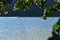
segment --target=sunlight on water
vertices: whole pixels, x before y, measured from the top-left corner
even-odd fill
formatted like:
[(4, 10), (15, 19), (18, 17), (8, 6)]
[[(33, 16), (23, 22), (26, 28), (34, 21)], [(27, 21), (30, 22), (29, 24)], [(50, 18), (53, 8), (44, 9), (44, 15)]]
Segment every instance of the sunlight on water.
[(49, 17), (47, 20), (44, 20), (39, 17), (23, 17), (19, 18), (13, 17), (1, 17), (0, 20), (0, 40), (47, 40), (48, 37), (51, 36), (52, 28), (53, 24), (55, 24), (57, 22), (58, 18), (59, 17), (57, 17), (53, 19)]

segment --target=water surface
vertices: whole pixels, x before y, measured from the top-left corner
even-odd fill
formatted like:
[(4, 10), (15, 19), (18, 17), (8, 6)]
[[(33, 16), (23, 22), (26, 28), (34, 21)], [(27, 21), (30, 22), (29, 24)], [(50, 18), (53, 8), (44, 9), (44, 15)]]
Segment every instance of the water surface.
[(1, 17), (0, 20), (0, 40), (47, 40), (48, 37), (53, 35), (51, 35), (52, 29), (53, 24), (54, 24), (58, 21), (58, 17), (56, 17), (53, 19), (49, 17), (49, 18), (46, 19), (48, 20), (44, 20), (39, 17), (23, 17), (19, 18), (15, 17)]

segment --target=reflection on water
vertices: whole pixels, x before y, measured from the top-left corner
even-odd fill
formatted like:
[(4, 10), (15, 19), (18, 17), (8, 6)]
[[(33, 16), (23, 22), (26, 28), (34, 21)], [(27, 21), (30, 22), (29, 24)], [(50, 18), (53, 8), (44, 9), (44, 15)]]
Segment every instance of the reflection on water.
[(55, 24), (57, 22), (58, 18), (57, 17), (53, 19), (51, 18), (47, 18), (47, 20), (44, 20), (39, 17), (34, 17), (36, 18), (32, 17), (24, 17), (18, 18), (12, 17), (14, 18), (9, 17), (11, 18), (7, 17), (8, 18), (1, 17), (0, 20), (0, 40), (47, 40), (48, 37), (51, 36), (52, 28), (53, 24)]

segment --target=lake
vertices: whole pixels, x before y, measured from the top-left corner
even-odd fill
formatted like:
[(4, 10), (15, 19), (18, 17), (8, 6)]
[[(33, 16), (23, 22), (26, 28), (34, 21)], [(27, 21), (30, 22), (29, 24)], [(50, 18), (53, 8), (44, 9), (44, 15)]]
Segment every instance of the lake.
[(19, 17), (21, 18), (13, 17), (0, 17), (0, 40), (47, 40), (48, 37), (53, 36), (51, 34), (53, 25), (58, 21), (59, 17), (56, 17), (53, 19), (50, 17), (47, 18), (47, 20), (44, 20), (39, 17)]

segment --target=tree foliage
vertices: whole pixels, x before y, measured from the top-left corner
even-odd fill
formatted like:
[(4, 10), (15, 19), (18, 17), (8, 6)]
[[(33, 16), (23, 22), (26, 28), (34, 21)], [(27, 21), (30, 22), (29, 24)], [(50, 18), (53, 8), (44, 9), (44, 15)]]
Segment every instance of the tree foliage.
[[(29, 9), (29, 6), (32, 5), (37, 7), (41, 9), (42, 8), (43, 8), (45, 3), (46, 3), (47, 0), (16, 0), (18, 1), (14, 4), (13, 11), (15, 11), (21, 9), (24, 11), (26, 11), (26, 9)], [(46, 19), (46, 16), (51, 15), (49, 16), (54, 16), (54, 13), (60, 11), (60, 0), (53, 0), (58, 3), (51, 6), (47, 7), (42, 11), (44, 11), (42, 16), (40, 16), (44, 19)], [(4, 10), (4, 14), (8, 14), (8, 12), (5, 7), (7, 6), (5, 5), (9, 3), (9, 4), (13, 1), (11, 0), (0, 0), (0, 15), (2, 12), (2, 10)]]

